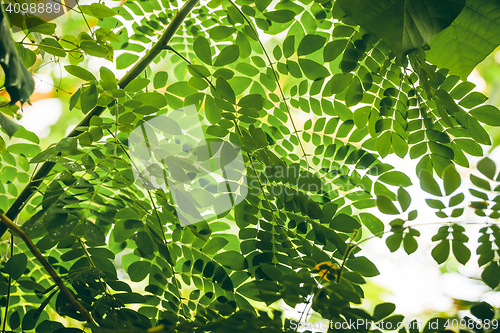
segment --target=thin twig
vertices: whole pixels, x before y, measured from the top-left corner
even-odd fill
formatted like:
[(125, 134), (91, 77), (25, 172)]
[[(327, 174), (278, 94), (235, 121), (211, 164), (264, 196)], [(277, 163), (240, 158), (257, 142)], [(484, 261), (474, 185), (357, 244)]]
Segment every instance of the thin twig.
[(298, 131), (294, 122), (293, 119), (290, 108), (286, 100), (285, 94), (281, 84), (279, 80), (278, 75), (274, 67), (270, 57), (261, 40), (257, 31), (248, 18), (241, 10), (232, 0), (228, 0), (234, 8), (238, 11), (245, 21), (249, 26), (253, 32), (261, 48), (269, 63), (269, 67), (270, 67), (277, 85), (278, 86), (283, 103), (289, 116), (293, 131), (298, 141), (299, 145), (301, 149), (308, 168), (310, 168), (305, 149), (299, 136)]
[(70, 303), (76, 310), (80, 312), (87, 322), (90, 324), (96, 325), (93, 319), (89, 313), (73, 295), (69, 289), (66, 286), (63, 281), (59, 276), (41, 253), (28, 235), (16, 225), (13, 221), (3, 214), (0, 214), (0, 219), (7, 228), (15, 232), (25, 243), (32, 253), (47, 271), (59, 288), (60, 290), (66, 297)]

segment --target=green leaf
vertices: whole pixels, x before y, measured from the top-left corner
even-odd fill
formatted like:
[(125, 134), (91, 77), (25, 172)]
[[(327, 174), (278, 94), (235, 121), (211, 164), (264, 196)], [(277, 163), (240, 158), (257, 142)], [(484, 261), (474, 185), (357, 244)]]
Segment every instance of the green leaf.
[(335, 40), (328, 43), (327, 43), (325, 47), (324, 46), (323, 57), (325, 62), (329, 62), (333, 61), (338, 58), (338, 57), (345, 49), (347, 45), (348, 41), (344, 39), (339, 39), (341, 40)]
[(236, 30), (235, 28), (224, 26), (217, 26), (209, 30), (209, 34), (210, 38), (217, 41), (218, 40), (222, 40), (227, 38), (233, 34)]
[(117, 57), (116, 62), (116, 68), (119, 69), (124, 69), (130, 66), (136, 62), (139, 58), (139, 56), (135, 54), (128, 53), (124, 53)]
[(440, 210), (445, 208), (445, 206), (441, 201), (433, 199), (425, 199), (426, 202), (428, 206), (435, 209), (439, 209)]
[(481, 122), (491, 126), (500, 126), (500, 110), (494, 106), (492, 105), (484, 105), (477, 108), (473, 109), (469, 112), (474, 118)]
[(11, 145), (7, 147), (7, 151), (13, 154), (21, 155), (21, 154), (27, 157), (33, 157), (40, 153), (41, 151), (40, 147), (37, 145), (25, 143), (17, 143)]
[(227, 65), (232, 63), (236, 61), (239, 57), (239, 46), (237, 45), (229, 45), (224, 48), (217, 57), (215, 61), (214, 66), (219, 67)]
[(312, 60), (300, 58), (298, 61), (301, 68), (307, 78), (314, 81), (322, 79), (327, 77), (331, 74), (330, 73), (324, 66)]
[(146, 255), (151, 255), (155, 252), (154, 251), (153, 241), (149, 234), (143, 231), (139, 231), (139, 232), (135, 234), (132, 238), (135, 242), (137, 246), (138, 249)]
[(34, 90), (35, 85), (31, 74), (24, 66), (23, 61), (20, 57), (13, 41), (10, 28), (6, 18), (4, 17), (3, 6), (0, 12), (0, 64), (5, 74), (5, 80), (3, 84), (8, 92), (11, 99), (11, 104), (15, 104), (18, 100), (23, 104), (29, 101), (29, 98)]
[(430, 49), (427, 53), (428, 60), (439, 67), (444, 67), (449, 69), (451, 74), (459, 75), (465, 81), (475, 67), (491, 53), (500, 43), (500, 5), (497, 1), (481, 0), (466, 0), (467, 4), (450, 26), (436, 36), (430, 43)]
[(98, 57), (105, 58), (108, 56), (108, 50), (104, 47), (98, 44), (92, 40), (85, 40), (81, 42), (80, 47), (83, 51), (89, 55)]
[(435, 1), (431, 2), (423, 0), (415, 0), (411, 1), (401, 0), (381, 0), (377, 1), (367, 0), (340, 0), (339, 3), (345, 13), (364, 29), (382, 39), (392, 50), (399, 58), (411, 51), (427, 44), (440, 32), (450, 25), (463, 9), (465, 4), (465, 0), (457, 1), (447, 0)]
[(226, 80), (223, 76), (219, 76), (216, 81), (216, 90), (220, 97), (228, 101), (233, 104), (237, 103), (236, 102), (235, 92), (233, 90), (231, 86)]
[(369, 117), (371, 112), (372, 112), (372, 107), (370, 106), (363, 106), (363, 107), (356, 109), (353, 115), (353, 120), (357, 128), (361, 130), (361, 129), (365, 128), (368, 124)]
[(358, 104), (363, 98), (363, 88), (361, 84), (361, 82), (357, 76), (355, 76), (350, 83), (346, 93), (345, 100), (347, 108), (348, 107), (354, 106)]
[(478, 142), (478, 143), (487, 145), (491, 145), (491, 141), (490, 137), (484, 128), (480, 125), (476, 119), (469, 115), (467, 115), (467, 122), (468, 132), (471, 138)]
[(388, 248), (391, 252), (395, 252), (400, 246), (403, 239), (403, 233), (401, 232), (397, 233), (395, 233), (389, 236), (386, 240), (386, 244)]
[(238, 103), (238, 107), (239, 106), (243, 108), (253, 108), (256, 110), (261, 110), (263, 107), (263, 99), (261, 95), (259, 94), (251, 94), (241, 98)]
[(60, 57), (64, 57), (66, 56), (66, 52), (58, 42), (53, 38), (51, 38), (47, 37), (42, 40), (39, 47), (44, 51), (50, 54)]
[(82, 79), (82, 80), (87, 81), (95, 81), (96, 79), (94, 75), (83, 67), (72, 65), (66, 65), (65, 67), (66, 71), (72, 75)]
[(104, 5), (100, 3), (92, 3), (89, 7), (90, 11), (94, 17), (102, 19), (104, 18), (111, 17), (116, 15), (116, 12)]
[(491, 190), (490, 183), (486, 180), (482, 178), (476, 176), (472, 174), (470, 175), (470, 179), (472, 183), (480, 188), (488, 191)]
[(165, 87), (168, 79), (168, 73), (164, 71), (160, 71), (156, 73), (153, 80), (153, 85), (155, 89), (157, 89)]
[(401, 186), (398, 190), (397, 197), (398, 201), (400, 204), (403, 211), (404, 212), (408, 209), (411, 203), (411, 197), (407, 191), (403, 188)]
[(479, 161), (477, 165), (477, 169), (485, 176), (492, 180), (494, 179), (496, 172), (496, 168), (495, 163), (488, 157), (486, 157)]
[(342, 74), (344, 73), (337, 73), (339, 74), (335, 74), (329, 82), (331, 94), (338, 94), (342, 92), (349, 87), (350, 84), (354, 76), (350, 73)]
[(395, 186), (400, 187), (406, 187), (412, 185), (412, 183), (410, 179), (406, 174), (399, 171), (390, 171), (383, 174), (379, 177), (379, 181), (386, 183), (386, 184)]
[(352, 217), (348, 215), (344, 214), (341, 213), (334, 217), (330, 224), (330, 227), (335, 230), (348, 233), (351, 233), (360, 228), (360, 224), (357, 220)]
[(312, 35), (307, 35), (303, 37), (298, 47), (297, 54), (299, 56), (310, 54), (314, 52), (323, 48), (326, 42), (326, 38), (322, 36), (316, 35), (310, 34)]
[(445, 168), (445, 169), (442, 177), (444, 186), (445, 194), (447, 195), (451, 195), (461, 184), (461, 178), (460, 174), (456, 171), (455, 167), (452, 163)]
[(138, 78), (133, 80), (129, 83), (127, 85), (124, 89), (125, 91), (132, 92), (136, 92), (141, 91), (149, 85), (150, 80), (145, 78)]
[(481, 302), (477, 304), (473, 306), (472, 306), (470, 310), (472, 315), (473, 315), (477, 318), (483, 321), (488, 320), (492, 320), (495, 314), (494, 308), (489, 304), (485, 302)]
[(205, 101), (205, 115), (207, 120), (212, 124), (217, 124), (221, 118), (221, 116), (222, 110), (217, 106), (216, 105), (213, 98), (212, 97), (207, 95)]
[(97, 88), (95, 82), (96, 81), (91, 81), (89, 85), (85, 87), (82, 88), (81, 93), (80, 104), (81, 102), (81, 108), (82, 112), (86, 114), (96, 106), (98, 97), (97, 92)]
[(414, 236), (409, 233), (407, 233), (404, 235), (403, 242), (403, 247), (406, 253), (409, 254), (410, 254), (416, 251), (418, 247), (418, 242), (416, 241)]
[(14, 120), (0, 112), (0, 125), (5, 131), (9, 137), (11, 137), (15, 134), (19, 127), (19, 125), (18, 124), (14, 122)]
[(459, 103), (459, 105), (464, 107), (468, 109), (471, 109), (485, 102), (488, 98), (483, 94), (479, 92), (475, 91), (473, 91), (463, 98)]
[(222, 253), (221, 253), (214, 256), (214, 260), (222, 265), (234, 270), (242, 270), (247, 269), (248, 265), (245, 258), (244, 258), (242, 254), (236, 251), (227, 251)]
[(291, 35), (286, 37), (283, 43), (283, 55), (287, 58), (291, 57), (295, 52), (295, 36), (293, 35)]
[(445, 262), (449, 255), (450, 247), (449, 240), (445, 239), (444, 238), (439, 244), (434, 247), (431, 253), (431, 254), (434, 259), (438, 264), (443, 264), (441, 263)]
[(57, 24), (44, 22), (41, 18), (34, 16), (36, 17), (30, 17), (26, 18), (25, 22), (28, 29), (30, 33), (33, 32), (38, 32), (45, 35), (53, 35), (57, 26)]
[(357, 272), (366, 277), (373, 277), (379, 275), (380, 273), (377, 268), (370, 260), (363, 256), (352, 258), (346, 261), (346, 266), (352, 270)]
[(392, 303), (380, 303), (375, 307), (373, 317), (374, 321), (379, 321), (384, 318), (385, 318), (394, 312), (396, 308), (396, 305)]
[(147, 299), (142, 295), (137, 293), (121, 293), (117, 294), (114, 294), (113, 297), (122, 302), (125, 304), (136, 303), (147, 303)]
[(150, 91), (152, 92), (146, 92), (138, 93), (134, 96), (134, 100), (140, 101), (141, 102), (145, 105), (150, 105), (154, 106), (158, 108), (162, 108), (166, 106), (167, 105), (167, 101), (164, 95), (160, 93), (155, 91)]
[(382, 237), (382, 234), (381, 234), (384, 230), (384, 226), (383, 222), (374, 215), (369, 213), (360, 213), (359, 216), (364, 226), (374, 235), (380, 238)]
[(280, 23), (286, 23), (293, 20), (296, 15), (294, 11), (288, 10), (277, 10), (270, 12), (264, 13), (264, 16), (268, 19), (275, 22)]
[(12, 279), (16, 280), (20, 278), (26, 269), (27, 265), (27, 256), (23, 253), (18, 253), (10, 258), (7, 262), (4, 267), (5, 271), (10, 275)]
[(450, 198), (449, 205), (449, 207), (451, 207), (455, 206), (459, 204), (464, 201), (465, 195), (463, 193), (459, 193), (454, 196)]
[(481, 278), (490, 288), (495, 289), (500, 283), (500, 267), (496, 261), (492, 261), (484, 270), (482, 274), (481, 273)]
[(85, 235), (87, 239), (98, 245), (104, 245), (106, 242), (106, 237), (99, 227), (93, 223), (89, 221), (85, 221), (84, 225), (85, 231)]
[(386, 157), (390, 152), (392, 143), (391, 142), (391, 136), (390, 131), (386, 131), (376, 139), (376, 148), (382, 158)]
[(128, 267), (127, 272), (129, 276), (131, 281), (135, 282), (139, 282), (143, 280), (148, 276), (151, 271), (151, 263), (148, 261), (135, 261)]
[(230, 242), (226, 239), (222, 237), (215, 237), (211, 239), (210, 239), (208, 243), (203, 247), (203, 252), (208, 253), (206, 254), (212, 255), (216, 253), (229, 243)]
[(195, 40), (193, 44), (193, 49), (197, 57), (206, 64), (208, 65), (212, 65), (212, 55), (209, 41), (204, 37), (202, 36), (198, 36)]
[(400, 213), (391, 200), (388, 196), (384, 195), (378, 195), (377, 198), (377, 206), (380, 211), (385, 214), (394, 215), (398, 214)]
[(458, 262), (464, 265), (469, 261), (471, 255), (471, 251), (463, 244), (465, 243), (456, 240), (452, 240), (452, 250), (454, 255)]
[(420, 180), (420, 185), (422, 189), (428, 193), (432, 194), (436, 196), (442, 196), (441, 190), (438, 184), (434, 178), (433, 177), (432, 173), (425, 169), (421, 169), (418, 175), (418, 176)]

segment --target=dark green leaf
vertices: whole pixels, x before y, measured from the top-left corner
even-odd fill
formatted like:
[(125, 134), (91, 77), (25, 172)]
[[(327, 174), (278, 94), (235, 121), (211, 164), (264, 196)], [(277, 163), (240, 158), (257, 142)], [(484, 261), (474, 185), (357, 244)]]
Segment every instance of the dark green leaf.
[(233, 90), (231, 86), (222, 75), (217, 78), (216, 85), (216, 90), (220, 97), (228, 101), (233, 104), (237, 103), (236, 102), (235, 92)]
[(450, 163), (445, 169), (442, 177), (444, 186), (445, 194), (448, 195), (452, 194), (459, 187), (461, 183), (461, 179), (460, 175), (456, 170), (454, 165)]
[(322, 65), (312, 60), (300, 58), (298, 61), (301, 68), (307, 78), (314, 81), (317, 80), (328, 77), (330, 74), (328, 70)]
[(203, 252), (208, 253), (206, 254), (212, 255), (216, 253), (229, 243), (230, 242), (226, 239), (221, 237), (217, 237), (210, 239), (208, 243), (203, 247)]
[(379, 321), (384, 318), (388, 316), (394, 312), (396, 308), (396, 305), (392, 303), (380, 303), (375, 307), (373, 317), (374, 321)]
[(384, 195), (378, 195), (377, 198), (377, 205), (380, 211), (385, 214), (395, 215), (400, 213), (391, 200), (388, 196)]
[(405, 173), (397, 171), (390, 171), (385, 173), (379, 177), (379, 181), (381, 181), (389, 185), (391, 185), (401, 187), (406, 187), (412, 185), (412, 183), (410, 179)]
[(377, 236), (378, 237), (382, 237), (382, 234), (381, 234), (384, 230), (384, 225), (382, 221), (372, 214), (368, 213), (360, 213), (359, 216), (363, 224), (372, 234)]
[(72, 65), (66, 65), (65, 67), (66, 71), (72, 75), (77, 77), (85, 81), (95, 81), (96, 79), (94, 75), (83, 67)]
[(312, 35), (307, 35), (303, 37), (298, 47), (297, 54), (299, 56), (310, 54), (320, 49), (324, 46), (326, 42), (326, 38), (322, 36), (316, 35), (314, 35), (310, 34)]
[(19, 279), (26, 269), (27, 265), (27, 256), (23, 253), (18, 253), (10, 258), (7, 262), (4, 267), (6, 272), (15, 280)]
[(492, 261), (484, 270), (482, 274), (481, 273), (481, 278), (489, 287), (493, 289), (497, 287), (500, 283), (500, 267), (496, 261)]
[(346, 266), (352, 270), (357, 272), (366, 277), (371, 277), (379, 275), (380, 273), (376, 267), (370, 260), (363, 256), (359, 256), (361, 257), (351, 258), (353, 259), (348, 259), (346, 263)]
[(236, 251), (225, 251), (227, 252), (220, 253), (214, 256), (214, 260), (222, 265), (234, 270), (243, 270), (247, 268), (248, 266), (246, 260), (242, 255), (242, 254)]
[(96, 81), (91, 81), (89, 85), (85, 87), (82, 88), (81, 92), (81, 96), (80, 100), (82, 112), (87, 113), (95, 107), (97, 103), (97, 99), (98, 97), (97, 92), (97, 88), (95, 82)]
[(452, 244), (452, 250), (454, 255), (458, 262), (464, 265), (469, 261), (471, 255), (471, 251), (461, 242), (453, 239)]
[(286, 23), (293, 20), (296, 14), (293, 11), (289, 10), (278, 10), (270, 12), (264, 13), (264, 16), (270, 20), (279, 23)]
[(346, 93), (345, 100), (347, 108), (348, 107), (354, 106), (358, 104), (363, 98), (363, 88), (359, 79), (356, 75), (350, 83)]
[(477, 169), (485, 176), (492, 180), (494, 179), (496, 172), (496, 168), (495, 163), (488, 157), (486, 157), (479, 161), (477, 165)]
[(500, 4), (494, 1), (482, 0), (467, 0), (467, 4), (450, 26), (445, 29), (430, 42), (430, 49), (427, 55), (430, 62), (442, 68), (443, 67), (450, 69), (450, 73), (458, 75), (465, 81), (476, 66), (500, 44)]
[(500, 110), (494, 106), (490, 105), (484, 105), (470, 111), (470, 113), (473, 117), (479, 121), (488, 125), (495, 126), (500, 126)]
[(450, 247), (449, 240), (445, 239), (439, 243), (439, 244), (434, 247), (431, 253), (433, 258), (439, 264), (443, 264), (441, 263), (445, 262), (449, 255)]
[(339, 4), (349, 17), (369, 32), (381, 38), (392, 50), (399, 57), (401, 57), (410, 51), (421, 47), (427, 44), (441, 31), (450, 25), (463, 9), (465, 4), (465, 0), (459, 1), (444, 0), (437, 2), (430, 2), (422, 0), (407, 1), (401, 0), (396, 1), (384, 0), (377, 1), (365, 0), (340, 0)]
[(420, 180), (420, 185), (422, 189), (428, 193), (432, 194), (436, 196), (442, 196), (441, 190), (438, 184), (434, 178), (433, 177), (432, 173), (425, 169), (421, 169), (418, 176)]
[(135, 261), (128, 267), (127, 272), (132, 282), (139, 282), (143, 280), (148, 276), (151, 271), (151, 263), (148, 261)]
[(214, 66), (224, 66), (228, 64), (230, 64), (236, 61), (239, 57), (239, 46), (237, 45), (229, 45), (224, 48), (217, 57), (215, 61)]

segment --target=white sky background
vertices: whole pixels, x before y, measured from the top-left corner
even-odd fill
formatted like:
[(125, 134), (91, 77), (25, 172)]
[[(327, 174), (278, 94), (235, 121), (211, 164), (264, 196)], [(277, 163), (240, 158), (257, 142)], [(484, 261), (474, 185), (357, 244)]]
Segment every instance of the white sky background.
[[(419, 247), (417, 251), (409, 256), (401, 249), (394, 253), (390, 253), (385, 244), (385, 237), (381, 240), (377, 238), (363, 243), (361, 254), (366, 256), (375, 263), (381, 274), (370, 280), (388, 291), (381, 296), (383, 301), (392, 302), (397, 305), (396, 312), (406, 316), (408, 321), (415, 319), (426, 320), (436, 312), (447, 311), (453, 308), (453, 299), (464, 299), (470, 301), (484, 300), (500, 308), (500, 294), (491, 292), (483, 283), (473, 280), (478, 278), (482, 271), (477, 265), (477, 257), (474, 251), (477, 245), (478, 228), (466, 227), (470, 238), (468, 245), (472, 252), (471, 259), (464, 268), (452, 259), (446, 265), (452, 269), (457, 266), (461, 275), (454, 273), (441, 274), (440, 269), (431, 256), (432, 243), (431, 239), (440, 225), (431, 223), (446, 221), (435, 216), (434, 211), (428, 207), (423, 199), (431, 197), (421, 190), (415, 172), (416, 162), (407, 157), (402, 160), (392, 154), (383, 161), (394, 165), (397, 170), (405, 172), (412, 180), (414, 185), (406, 190), (412, 195), (412, 205), (408, 211), (417, 209), (419, 214), (417, 219), (410, 224), (428, 224), (432, 225), (416, 227), (422, 233), (418, 239)], [(55, 125), (62, 113), (63, 104), (57, 97), (38, 101), (24, 108), (24, 115), (20, 123), (43, 139), (49, 135), (51, 126)], [(51, 71), (59, 72), (59, 66), (52, 64), (43, 67), (36, 75), (36, 92), (49, 93), (53, 88), (54, 83), (49, 75)], [(102, 65), (114, 70), (118, 78), (126, 71), (117, 71), (105, 59), (91, 58), (86, 67), (95, 74)], [(476, 90), (483, 91), (487, 85), (475, 70), (468, 79), (477, 85)], [(463, 190), (467, 188), (469, 176), (462, 170), (462, 182)], [(394, 218), (377, 212), (386, 225)], [(496, 161), (500, 161), (500, 150), (496, 149), (490, 157)], [(309, 115), (296, 114), (299, 129), (303, 116), (309, 117)], [(480, 220), (472, 213), (467, 216), (471, 221)], [(286, 314), (295, 318), (294, 311), (290, 309)], [(494, 59), (500, 63), (500, 55)], [(67, 130), (68, 133), (76, 123)], [(374, 304), (365, 303), (370, 307)], [(303, 310), (301, 305), (297, 310)], [(67, 75), (63, 68), (63, 75)]]

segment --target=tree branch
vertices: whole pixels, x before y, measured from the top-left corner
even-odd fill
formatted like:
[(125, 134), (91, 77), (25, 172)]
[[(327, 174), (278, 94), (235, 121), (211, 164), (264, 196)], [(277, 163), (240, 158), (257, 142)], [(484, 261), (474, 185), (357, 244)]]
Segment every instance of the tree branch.
[(0, 214), (0, 219), (7, 228), (15, 232), (26, 244), (32, 253), (47, 271), (61, 291), (66, 297), (74, 308), (83, 315), (86, 321), (90, 324), (96, 325), (93, 319), (85, 308), (81, 304), (73, 295), (53, 268), (46, 260), (28, 235), (22, 230), (11, 220), (6, 216), (4, 214)]
[[(160, 38), (144, 56), (144, 57), (137, 62), (117, 83), (121, 89), (125, 88), (132, 80), (138, 77), (161, 52), (165, 48), (184, 20), (199, 0), (187, 0), (182, 7), (176, 14)], [(55, 162), (45, 162), (34, 176), (32, 180), (23, 190), (5, 214), (10, 220), (14, 220), (19, 214), (38, 187), (48, 175), (55, 165)], [(96, 106), (92, 111), (88, 113), (82, 121), (77, 125), (75, 129), (68, 134), (66, 138), (76, 137), (82, 133), (78, 128), (88, 126), (92, 117), (101, 115), (105, 111), (106, 107)], [(6, 231), (8, 227), (0, 224), (0, 238)], [(108, 106), (114, 105), (114, 102), (109, 105)]]

